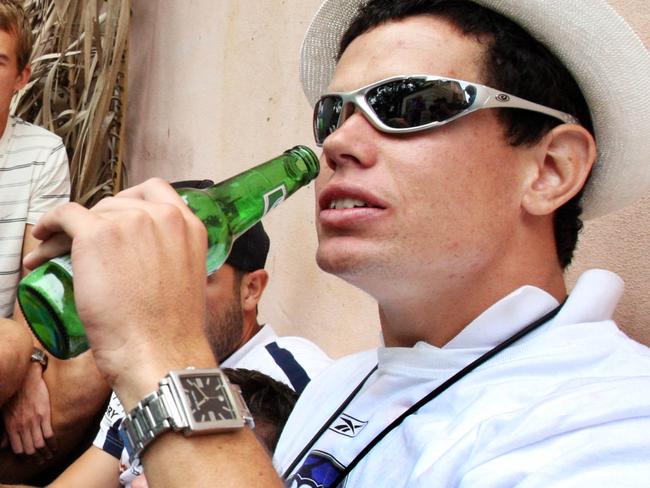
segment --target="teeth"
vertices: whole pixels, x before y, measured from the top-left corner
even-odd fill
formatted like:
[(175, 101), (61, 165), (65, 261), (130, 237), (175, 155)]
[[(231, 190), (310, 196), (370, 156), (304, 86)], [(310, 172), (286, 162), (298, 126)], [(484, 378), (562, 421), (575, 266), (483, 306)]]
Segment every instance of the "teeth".
[(368, 207), (368, 204), (361, 200), (353, 198), (345, 198), (341, 199), (337, 199), (330, 202), (329, 209), (346, 209), (360, 207)]

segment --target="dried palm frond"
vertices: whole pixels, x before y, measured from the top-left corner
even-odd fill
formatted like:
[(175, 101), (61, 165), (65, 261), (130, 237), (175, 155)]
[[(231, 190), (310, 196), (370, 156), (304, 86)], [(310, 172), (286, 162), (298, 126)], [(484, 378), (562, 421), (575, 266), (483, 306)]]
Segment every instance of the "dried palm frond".
[(127, 44), (130, 9), (130, 0), (25, 0), (24, 7), (31, 19), (35, 42), (32, 58), (32, 75), (30, 81), (13, 99), (12, 112), (24, 119), (57, 133), (64, 141), (69, 155), (72, 186), (71, 200), (89, 206), (105, 196), (114, 194), (126, 185), (126, 169), (123, 158), (124, 136), (124, 121), (126, 109)]

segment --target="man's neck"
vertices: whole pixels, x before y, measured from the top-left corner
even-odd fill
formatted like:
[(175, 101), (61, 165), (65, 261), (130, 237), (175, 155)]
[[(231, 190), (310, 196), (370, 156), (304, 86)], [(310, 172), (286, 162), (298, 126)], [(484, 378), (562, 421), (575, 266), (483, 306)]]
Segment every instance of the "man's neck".
[[(385, 346), (410, 347), (420, 340), (439, 347), (444, 346), (490, 306), (517, 289), (526, 285), (535, 286), (554, 296), (560, 302), (566, 297), (566, 288), (561, 269), (557, 266), (526, 273), (521, 276), (509, 276), (502, 273), (481, 273), (470, 279), (461, 280), (455, 283), (449, 279), (445, 280), (432, 278), (427, 286), (421, 287), (422, 293), (411, 293), (392, 300), (385, 300), (379, 303), (379, 312)], [(435, 286), (440, 282), (444, 286)]]
[(237, 348), (238, 349), (248, 342), (261, 330), (261, 325), (257, 322), (256, 318), (248, 319), (245, 316), (244, 320), (244, 324), (242, 332), (242, 336), (241, 341)]

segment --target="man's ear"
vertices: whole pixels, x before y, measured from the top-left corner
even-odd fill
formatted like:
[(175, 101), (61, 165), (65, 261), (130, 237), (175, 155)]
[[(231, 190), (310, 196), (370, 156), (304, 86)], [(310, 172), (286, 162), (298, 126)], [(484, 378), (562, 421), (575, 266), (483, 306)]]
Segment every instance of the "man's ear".
[(21, 89), (27, 84), (31, 75), (31, 65), (27, 64), (23, 70), (17, 75), (14, 85), (13, 89), (14, 93), (18, 92)]
[(596, 145), (593, 136), (584, 128), (575, 124), (562, 124), (551, 130), (538, 145), (539, 150), (533, 151), (536, 157), (534, 170), (529, 181), (522, 199), (522, 204), (525, 210), (533, 215), (549, 215), (568, 201), (582, 189), (588, 177), (596, 158)]
[(248, 311), (255, 310), (260, 300), (268, 282), (268, 273), (263, 269), (259, 269), (245, 274), (244, 274), (241, 281), (241, 303), (243, 311)]

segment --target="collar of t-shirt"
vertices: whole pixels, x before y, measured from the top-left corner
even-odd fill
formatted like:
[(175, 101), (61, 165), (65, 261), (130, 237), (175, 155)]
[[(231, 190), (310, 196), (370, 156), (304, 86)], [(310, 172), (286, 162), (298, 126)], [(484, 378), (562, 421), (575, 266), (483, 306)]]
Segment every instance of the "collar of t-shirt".
[[(418, 369), (425, 376), (439, 374), (440, 370), (457, 371), (554, 308), (558, 306), (558, 301), (547, 292), (534, 286), (523, 286), (497, 302), (482, 313), (441, 349), (425, 342), (418, 342), (413, 348), (389, 347), (380, 347), (377, 352), (380, 372), (389, 370), (393, 374), (402, 369), (409, 375)], [(586, 272), (579, 278), (569, 297), (559, 313), (543, 327), (559, 327), (565, 324), (600, 321), (611, 319), (623, 290), (623, 281), (615, 274), (606, 270), (594, 269)]]

